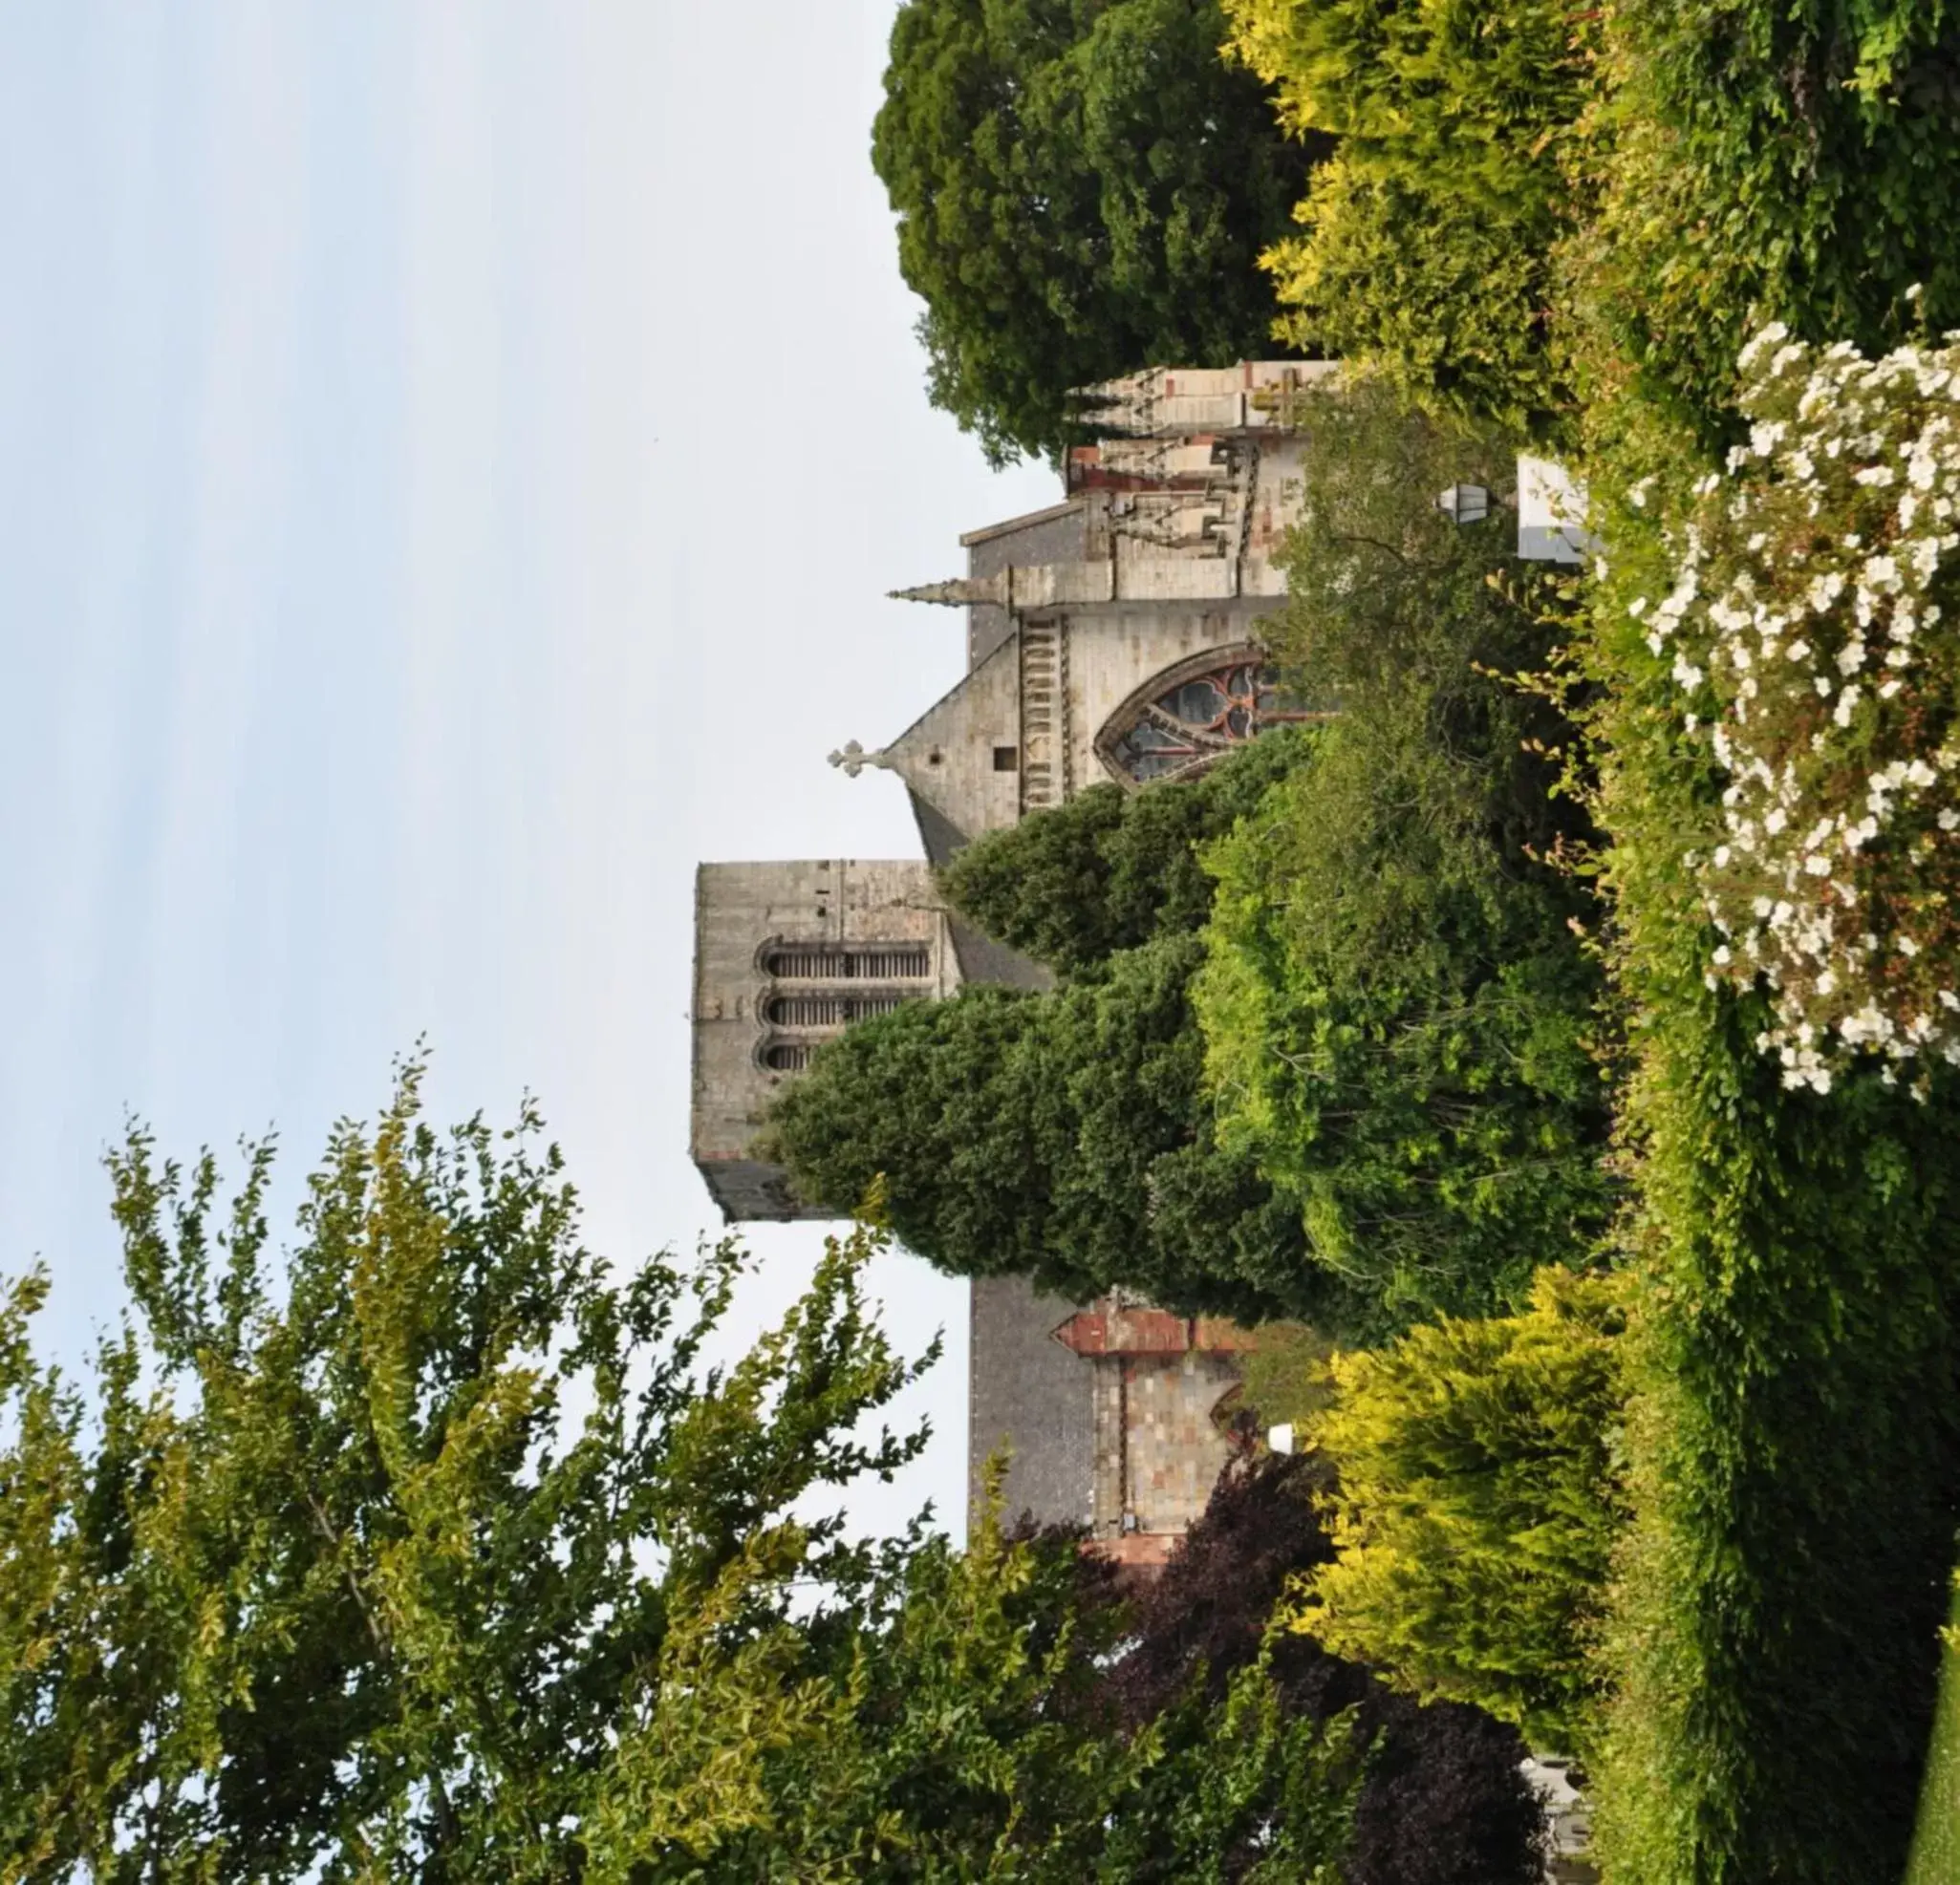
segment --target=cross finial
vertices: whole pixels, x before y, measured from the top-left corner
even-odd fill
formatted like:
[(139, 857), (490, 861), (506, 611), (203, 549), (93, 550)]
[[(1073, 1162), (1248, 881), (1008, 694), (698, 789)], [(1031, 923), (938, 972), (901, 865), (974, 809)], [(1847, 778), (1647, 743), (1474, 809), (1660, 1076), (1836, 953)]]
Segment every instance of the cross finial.
[(889, 768), (892, 763), (883, 750), (867, 752), (857, 740), (851, 739), (840, 750), (829, 754), (829, 763), (843, 770), (848, 777), (855, 779), (866, 766)]

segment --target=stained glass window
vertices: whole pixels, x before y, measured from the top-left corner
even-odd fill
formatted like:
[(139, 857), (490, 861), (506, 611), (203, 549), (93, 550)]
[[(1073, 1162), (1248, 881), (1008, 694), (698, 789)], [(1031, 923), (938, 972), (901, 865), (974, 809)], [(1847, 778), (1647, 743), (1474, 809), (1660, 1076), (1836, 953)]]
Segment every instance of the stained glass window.
[(1234, 660), (1183, 678), (1156, 697), (1141, 703), (1131, 723), (1107, 741), (1103, 749), (1116, 767), (1139, 783), (1198, 770), (1271, 725), (1324, 719), (1332, 709), (1313, 705), (1281, 685), (1276, 669), (1256, 657)]

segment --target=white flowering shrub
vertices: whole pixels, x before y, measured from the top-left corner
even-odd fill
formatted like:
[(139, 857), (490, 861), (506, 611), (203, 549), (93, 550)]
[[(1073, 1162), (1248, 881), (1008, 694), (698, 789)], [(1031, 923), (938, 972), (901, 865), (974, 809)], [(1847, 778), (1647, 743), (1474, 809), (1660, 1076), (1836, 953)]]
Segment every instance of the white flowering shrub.
[(1869, 361), (1844, 343), (1820, 351), (1793, 341), (1779, 323), (1762, 331), (1740, 354), (1749, 439), (1696, 488), (1694, 507), (1669, 534), (1673, 588), (1631, 603), (1655, 654), (1671, 655), (1687, 732), (1710, 742), (1725, 777), (1722, 844), (1689, 860), (1718, 939), (1709, 979), (1767, 983), (1776, 1018), (1757, 1044), (1780, 1057), (1786, 1083), (1828, 1091), (1834, 1068), (1857, 1053), (1881, 1055), (1890, 1081), (1902, 1062), (1960, 1061), (1960, 616), (1953, 592), (1960, 471), (1960, 333)]

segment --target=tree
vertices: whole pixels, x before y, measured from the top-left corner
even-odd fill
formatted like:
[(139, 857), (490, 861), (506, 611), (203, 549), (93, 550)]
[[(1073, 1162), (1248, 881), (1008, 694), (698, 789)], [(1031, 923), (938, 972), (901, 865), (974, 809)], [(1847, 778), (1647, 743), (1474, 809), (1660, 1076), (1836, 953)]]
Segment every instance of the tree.
[[(1497, 530), (1458, 530), (1432, 503), (1453, 473), (1496, 479), (1497, 440), (1411, 418), (1378, 383), (1325, 399), (1305, 469), (1304, 519), (1288, 554), (1293, 595), (1266, 630), (1285, 662), (1341, 712), (1314, 732), (1260, 740), (1203, 780), (1150, 787), (1129, 800), (1096, 792), (975, 846), (947, 871), (948, 892), (1003, 939), (1045, 953), (1068, 978), (1040, 996), (979, 988), (861, 1024), (824, 1048), (770, 1115), (773, 1148), (812, 1201), (848, 1211), (883, 1173), (894, 1230), (910, 1246), (957, 1275), (1023, 1274), (1078, 1298), (1122, 1283), (1168, 1306), (1260, 1319), (1296, 1316), (1349, 1339), (1382, 1339), (1424, 1314), (1488, 1310), (1516, 1300), (1540, 1261), (1585, 1255), (1610, 1209), (1598, 967), (1571, 928), (1598, 915), (1587, 884), (1557, 860), (1592, 835), (1571, 797), (1554, 798), (1571, 724), (1545, 693), (1503, 677), (1547, 662), (1562, 599), (1552, 578), (1508, 575)], [(1217, 881), (1202, 932), (1193, 847), (1216, 831), (1200, 859)]]
[(1604, 1229), (1610, 1196), (1601, 1162), (1609, 1121), (1605, 1091), (1589, 1048), (1598, 976), (1565, 928), (1569, 906), (1555, 883), (1512, 876), (1482, 832), (1461, 770), (1442, 755), (1374, 750), (1347, 738), (1325, 741), (1319, 763), (1278, 787), (1260, 816), (1211, 853), (1219, 886), (1193, 998), (1204, 1034), (1219, 1153), (1245, 1157), (1300, 1217), (1310, 1260), (1371, 1305), (1372, 1320), (1352, 1329), (1380, 1337), (1428, 1312), (1484, 1313), (1518, 1297), (1540, 1260), (1584, 1255)]
[(1337, 1400), (1313, 1429), (1339, 1475), (1332, 1530), (1337, 1554), (1310, 1571), (1295, 1626), (1336, 1652), (1359, 1658), (1420, 1695), (1470, 1702), (1523, 1728), (1536, 1744), (1582, 1751), (1593, 1741), (1599, 1684), (1591, 1637), (1603, 1610), (1612, 1552), (1627, 1519), (1619, 1431), (1626, 1393), (1620, 1351), (1624, 1292), (1617, 1280), (1547, 1268), (1536, 1280), (1528, 1312), (1502, 1319), (1450, 1319), (1417, 1328), (1387, 1349), (1336, 1357)]
[[(858, 1292), (867, 1236), (831, 1244), (809, 1292), (744, 1360), (702, 1374), (702, 1356), (743, 1259), (724, 1243), (689, 1271), (657, 1257), (620, 1282), (578, 1246), (575, 1198), (528, 1107), (502, 1138), (477, 1119), (441, 1137), (420, 1118), (420, 1065), (409, 1064), (376, 1131), (343, 1123), (309, 1185), (281, 1275), (265, 1216), (273, 1148), (257, 1146), (227, 1207), (210, 1155), (183, 1170), (136, 1128), (110, 1161), (131, 1308), (96, 1357), (94, 1404), (32, 1353), (28, 1322), (47, 1291), (40, 1274), (14, 1284), (0, 1320), (0, 1876), (136, 1878), (554, 1878), (577, 1875), (583, 1812), (609, 1761), (622, 1705), (660, 1665), (676, 1617), (758, 1558), (816, 1580), (855, 1574), (834, 1518), (790, 1523), (798, 1500), (914, 1458), (924, 1436), (856, 1438), (856, 1428), (916, 1376), (870, 1321)], [(782, 1614), (758, 1596), (730, 1626), (763, 1638)]]
[(1208, 776), (1120, 797), (1097, 790), (972, 846), (945, 873), (949, 895), (1001, 938), (1045, 955), (1067, 979), (1038, 997), (977, 988), (852, 1028), (778, 1100), (771, 1127), (778, 1152), (811, 1199), (846, 1210), (884, 1173), (894, 1227), (910, 1246), (956, 1274), (1023, 1273), (1078, 1298), (1120, 1283), (1174, 1307), (1261, 1319), (1297, 1316), (1347, 1339), (1381, 1340), (1425, 1314), (1483, 1312), (1517, 1301), (1542, 1261), (1584, 1258), (1610, 1211), (1599, 968), (1571, 927), (1598, 917), (1588, 884), (1558, 862), (1593, 836), (1572, 797), (1554, 797), (1572, 727), (1557, 702), (1504, 676), (1545, 667), (1563, 604), (1554, 578), (1508, 572), (1498, 526), (1458, 528), (1432, 503), (1442, 485), (1509, 473), (1497, 439), (1411, 417), (1378, 382), (1328, 396), (1317, 415), (1285, 609), (1264, 628), (1283, 664), (1342, 711), (1314, 731), (1260, 740)]
[[(1466, 760), (1493, 837), (1514, 862), (1596, 837), (1579, 795), (1565, 789), (1563, 760), (1576, 743), (1564, 698), (1542, 681), (1558, 679), (1559, 652), (1579, 614), (1570, 578), (1556, 566), (1520, 563), (1515, 554), (1516, 441), (1498, 427), (1432, 417), (1413, 408), (1395, 384), (1379, 376), (1345, 371), (1337, 386), (1315, 399), (1310, 450), (1302, 458), (1299, 521), (1283, 551), (1287, 596), (1260, 634), (1282, 667), (1341, 703), (1341, 721), (1367, 742), (1415, 742)], [(1452, 485), (1480, 486), (1490, 499), (1486, 520), (1459, 525), (1435, 502)], [(1583, 884), (1574, 881), (1575, 909), (1584, 909)]]
[(1610, 1115), (1597, 1057), (1611, 1036), (1598, 1011), (1602, 976), (1572, 928), (1598, 920), (1588, 882), (1558, 861), (1583, 851), (1593, 833), (1571, 796), (1555, 797), (1573, 730), (1555, 702), (1504, 677), (1547, 665), (1562, 602), (1550, 578), (1510, 573), (1497, 525), (1455, 526), (1434, 505), (1432, 493), (1453, 481), (1498, 482), (1505, 461), (1494, 439), (1412, 418), (1379, 383), (1362, 382), (1325, 404), (1306, 468), (1303, 521), (1288, 550), (1289, 602), (1266, 630), (1276, 653), (1343, 705), (1301, 764), (1205, 855), (1217, 886), (1193, 1000), (1204, 1034), (1217, 1146), (1247, 1158), (1302, 1217), (1311, 1257), (1375, 1308), (1365, 1337), (1378, 1340), (1422, 1314), (1484, 1312), (1517, 1300), (1542, 1261), (1583, 1260), (1605, 1225), (1612, 1194), (1602, 1166)]
[(1519, 1767), (1524, 1749), (1516, 1731), (1475, 1707), (1449, 1702), (1423, 1703), (1385, 1686), (1359, 1662), (1346, 1660), (1298, 1630), (1274, 1636), (1271, 1621), (1296, 1579), (1332, 1562), (1336, 1552), (1322, 1514), (1335, 1489), (1334, 1471), (1324, 1454), (1265, 1455), (1229, 1467), (1157, 1579), (1138, 1596), (1129, 1623), (1131, 1645), (1109, 1670), (1107, 1683), (1125, 1721), (1141, 1725), (1175, 1698), (1194, 1691), (1217, 1703), (1238, 1672), (1261, 1660), (1287, 1712), (1322, 1722), (1351, 1716), (1355, 1738), (1368, 1751), (1343, 1885), (1536, 1885), (1542, 1874), (1543, 1814)]
[(1269, 785), (1303, 761), (1311, 735), (1282, 728), (1247, 743), (1195, 779), (1158, 783), (1131, 793), (1109, 782), (1091, 785), (1062, 804), (979, 838), (938, 873), (947, 899), (989, 934), (1066, 974), (1086, 970), (1119, 950), (1138, 947), (1158, 935), (1199, 930), (1210, 913), (1214, 887), (1199, 859), (1199, 846), (1225, 833), (1257, 806)]
[(1279, 328), (1284, 338), (1376, 368), (1417, 403), (1520, 426), (1544, 427), (1570, 406), (1570, 394), (1548, 316), (1558, 284), (1552, 248), (1577, 223), (1573, 172), (1600, 40), (1599, 14), (1539, 0), (1460, 10), (1353, 0), (1224, 0), (1234, 54), (1274, 86), (1282, 117), (1299, 134), (1340, 139), (1294, 213), (1303, 232), (1278, 240), (1262, 257), (1287, 311)]
[(858, 1292), (872, 1233), (830, 1243), (809, 1290), (743, 1358), (704, 1365), (743, 1257), (724, 1243), (686, 1269), (659, 1256), (620, 1281), (578, 1246), (576, 1201), (529, 1108), (501, 1138), (477, 1119), (442, 1137), (420, 1118), (421, 1067), (410, 1064), (376, 1131), (343, 1123), (309, 1186), (282, 1273), (268, 1238), (271, 1146), (256, 1147), (227, 1206), (211, 1158), (180, 1169), (138, 1128), (111, 1161), (131, 1308), (97, 1358), (93, 1402), (34, 1357), (28, 1334), (47, 1278), (17, 1281), (0, 1314), (0, 1877), (140, 1880), (586, 1879), (619, 1885), (992, 1878), (1007, 1881), (1329, 1878), (1348, 1839), (1359, 1760), (1343, 1722), (1288, 1715), (1263, 1669), (1247, 1665), (1218, 1698), (1179, 1695), (1132, 1734), (1097, 1700), (1101, 1670), (1125, 1627), (1109, 1568), (1062, 1532), (1003, 1537), (986, 1513), (967, 1553), (923, 1532), (852, 1546), (812, 1498), (914, 1458), (924, 1436), (860, 1432), (923, 1367), (894, 1358)]
[(1226, 26), (1217, 0), (909, 0), (896, 17), (872, 155), (899, 220), (900, 270), (927, 306), (918, 331), (928, 352), (932, 398), (978, 435), (991, 461), (1060, 452), (1072, 436), (1070, 390), (1157, 362), (1220, 366), (1268, 350), (1273, 299), (1255, 264), (1260, 250), (1282, 233), (1318, 149), (1283, 138), (1260, 81), (1219, 59)]
[(1172, 1881), (1333, 1881), (1349, 1838), (1360, 1763), (1347, 1722), (1289, 1713), (1257, 1660), (1238, 1670), (1212, 1700), (1187, 1688), (1131, 1731), (1100, 1703), (1100, 1670), (1119, 1646), (1126, 1617), (1107, 1567), (1064, 1532), (1002, 1535), (989, 1514), (963, 1554), (940, 1540), (915, 1540), (871, 1579), (841, 1651), (827, 1655), (814, 1634), (785, 1621), (762, 1644), (724, 1648), (719, 1627), (739, 1602), (730, 1590), (686, 1632), (674, 1674), (623, 1734), (619, 1761), (592, 1823), (596, 1875), (720, 1884), (986, 1878), (1033, 1885)]
[(1246, 1158), (1220, 1154), (1212, 1144), (1189, 987), (1200, 946), (1187, 932), (1110, 955), (1095, 974), (1037, 996), (980, 985), (942, 1002), (912, 1004), (859, 1024), (819, 1051), (808, 1072), (778, 1095), (765, 1140), (807, 1197), (848, 1211), (880, 1180), (891, 1227), (907, 1246), (956, 1275), (1025, 1274), (1056, 1293), (1080, 1300), (1121, 1282), (1168, 1306), (1251, 1318), (1289, 1309), (1339, 1322), (1347, 1310), (1338, 1286), (1306, 1265), (1298, 1211), (1276, 1202)]

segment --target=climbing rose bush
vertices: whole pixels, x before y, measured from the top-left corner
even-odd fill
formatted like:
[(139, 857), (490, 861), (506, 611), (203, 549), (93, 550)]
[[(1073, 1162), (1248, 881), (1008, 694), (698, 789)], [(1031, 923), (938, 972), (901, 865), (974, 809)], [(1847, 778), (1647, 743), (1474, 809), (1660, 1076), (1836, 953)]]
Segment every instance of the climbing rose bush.
[(1960, 640), (1952, 592), (1960, 482), (1960, 333), (1869, 361), (1846, 342), (1816, 351), (1773, 323), (1742, 350), (1742, 408), (1751, 429), (1668, 535), (1674, 584), (1665, 596), (1631, 603), (1656, 655), (1671, 653), (1686, 732), (1709, 742), (1725, 776), (1722, 844), (1689, 858), (1717, 938), (1708, 969), (1710, 983), (1768, 984), (1775, 1018), (1756, 1043), (1781, 1060), (1785, 1083), (1828, 1092), (1834, 1071), (1859, 1053), (1882, 1056), (1887, 1081), (1935, 1056), (1959, 1064), (1960, 737), (1955, 716)]

